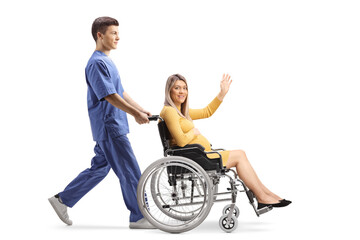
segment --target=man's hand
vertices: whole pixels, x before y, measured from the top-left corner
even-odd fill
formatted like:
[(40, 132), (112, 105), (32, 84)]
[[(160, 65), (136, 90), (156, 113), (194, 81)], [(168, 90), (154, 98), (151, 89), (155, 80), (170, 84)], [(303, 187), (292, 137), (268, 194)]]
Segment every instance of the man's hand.
[(142, 112), (146, 114), (148, 117), (152, 116), (152, 115), (149, 111), (145, 110), (142, 110)]
[(134, 117), (136, 121), (138, 124), (142, 124), (149, 123), (148, 115), (142, 112), (137, 113), (139, 114), (134, 115)]

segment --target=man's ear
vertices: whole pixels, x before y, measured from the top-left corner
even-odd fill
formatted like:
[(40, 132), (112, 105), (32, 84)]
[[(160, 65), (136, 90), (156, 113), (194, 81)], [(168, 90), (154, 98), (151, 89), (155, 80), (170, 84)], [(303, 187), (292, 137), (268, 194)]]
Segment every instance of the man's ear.
[(97, 39), (101, 39), (102, 38), (102, 34), (99, 32), (97, 32)]

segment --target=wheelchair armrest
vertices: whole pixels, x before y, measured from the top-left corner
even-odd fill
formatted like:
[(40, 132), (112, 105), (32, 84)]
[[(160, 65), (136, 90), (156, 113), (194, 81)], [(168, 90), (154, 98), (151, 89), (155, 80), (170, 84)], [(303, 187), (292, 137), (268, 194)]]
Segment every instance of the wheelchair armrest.
[[(212, 150), (214, 151), (205, 151), (205, 149), (202, 145), (198, 144), (189, 144), (182, 147), (176, 146), (172, 148), (167, 150), (166, 154), (178, 152), (179, 154), (189, 152), (198, 152), (198, 154), (203, 155), (208, 161), (213, 162), (211, 161), (218, 162), (219, 162), (222, 167), (222, 156), (219, 152)], [(209, 158), (208, 159), (207, 154), (216, 154), (220, 157), (216, 158)]]
[(185, 150), (192, 149), (196, 148), (202, 150), (200, 151), (204, 151), (205, 149), (202, 145), (198, 144), (190, 144), (186, 145), (183, 147), (176, 146), (171, 149), (178, 151), (179, 150)]
[[(220, 153), (215, 151), (211, 151), (207, 152), (203, 146), (199, 144), (189, 144), (183, 147), (179, 147), (177, 146), (166, 150), (165, 155), (181, 156), (184, 157), (194, 160), (196, 162), (206, 170), (215, 170), (218, 172), (223, 170), (222, 157)], [(216, 154), (220, 157), (216, 158), (209, 158), (207, 155), (209, 154)]]
[(181, 152), (191, 150), (196, 150), (202, 152), (204, 152), (205, 148), (202, 145), (198, 144), (188, 144), (183, 147), (177, 146), (175, 146), (166, 150), (165, 154), (167, 155), (171, 153), (177, 152)]
[(212, 146), (212, 144), (210, 144), (211, 150), (214, 151), (227, 151), (225, 149), (221, 148), (217, 149), (213, 149)]
[(221, 148), (217, 149), (210, 149), (213, 151), (227, 151), (225, 149)]

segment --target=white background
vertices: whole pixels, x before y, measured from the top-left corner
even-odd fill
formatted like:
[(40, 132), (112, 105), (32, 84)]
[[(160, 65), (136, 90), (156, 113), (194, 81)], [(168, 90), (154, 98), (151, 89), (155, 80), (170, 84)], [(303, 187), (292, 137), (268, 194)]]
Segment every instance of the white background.
[[(359, 92), (360, 36), (360, 5), (358, 1), (197, 1), (27, 1), (2, 1), (0, 8), (1, 40), (0, 88), (1, 120), (0, 128), (1, 190), (1, 239), (17, 239), (31, 237), (46, 239), (117, 239), (145, 237), (151, 239), (170, 237), (177, 239), (192, 238), (218, 239), (228, 237), (247, 239), (293, 239), (334, 237), (358, 240), (359, 189), (358, 162), (360, 158), (360, 96)], [(275, 210), (257, 218), (243, 194), (239, 198), (240, 216), (238, 230), (226, 236), (217, 225), (223, 203), (215, 204), (208, 218), (195, 230), (174, 236), (157, 230), (128, 230), (129, 213), (124, 204), (118, 180), (113, 172), (69, 211), (74, 226), (66, 227), (58, 218), (46, 199), (60, 191), (79, 173), (90, 165), (94, 147), (87, 112), (84, 68), (95, 47), (90, 30), (93, 19), (100, 16), (109, 16), (119, 19), (120, 39), (119, 48), (110, 54), (119, 70), (125, 89), (140, 105), (158, 115), (163, 105), (165, 81), (170, 74), (181, 73), (189, 81), (190, 107), (195, 108), (205, 107), (218, 93), (221, 76), (225, 72), (230, 73), (234, 81), (224, 102), (212, 118), (195, 122), (196, 127), (217, 147), (229, 149), (244, 149), (262, 181), (277, 194), (294, 202), (289, 207)], [(131, 132), (129, 136), (142, 171), (151, 163), (162, 156), (162, 149), (155, 123), (140, 126), (129, 116)]]

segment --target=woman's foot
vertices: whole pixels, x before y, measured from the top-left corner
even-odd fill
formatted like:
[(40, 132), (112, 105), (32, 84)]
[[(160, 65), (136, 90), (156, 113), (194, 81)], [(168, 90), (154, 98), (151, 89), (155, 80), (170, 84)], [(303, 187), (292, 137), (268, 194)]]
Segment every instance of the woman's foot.
[(287, 206), (292, 203), (292, 201), (284, 199), (283, 199), (279, 201), (281, 202), (279, 203), (281, 203), (285, 206)]
[(264, 195), (261, 197), (257, 197), (258, 206), (257, 207), (258, 210), (265, 207), (272, 207), (280, 203), (280, 201), (273, 197), (268, 195)]
[(279, 202), (275, 203), (264, 203), (258, 202), (258, 206), (257, 208), (258, 210), (263, 208), (266, 207), (277, 207), (277, 208), (281, 207), (285, 207), (292, 203), (291, 201), (284, 199), (280, 200)]
[(274, 207), (272, 206), (277, 204), (278, 203), (271, 204), (270, 202), (269, 204), (265, 203), (258, 202), (257, 210), (267, 207)]

